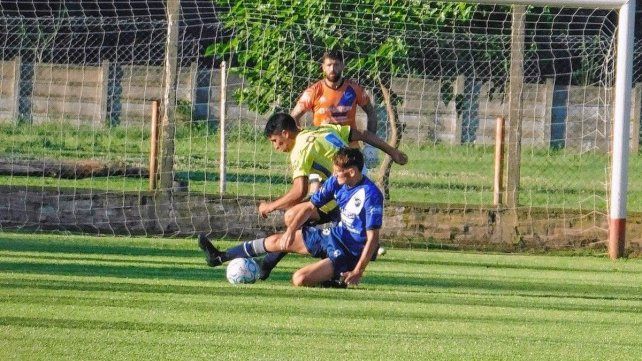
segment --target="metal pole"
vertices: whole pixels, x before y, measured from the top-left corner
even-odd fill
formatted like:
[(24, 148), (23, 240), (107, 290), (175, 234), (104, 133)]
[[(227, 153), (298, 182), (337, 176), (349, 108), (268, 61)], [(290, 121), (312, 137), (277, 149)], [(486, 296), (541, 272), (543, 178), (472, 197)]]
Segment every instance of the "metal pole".
[(226, 127), (226, 94), (227, 90), (226, 63), (224, 60), (220, 65), (221, 81), (220, 108), (220, 122), (219, 126), (220, 138), (220, 151), (219, 174), (219, 191), (222, 196), (226, 192), (226, 135), (225, 131)]
[(152, 103), (151, 128), (150, 145), (149, 170), (149, 190), (152, 191), (156, 189), (157, 175), (157, 164), (158, 142), (158, 124), (160, 101), (158, 100), (153, 100)]
[(618, 26), (615, 96), (612, 157), (611, 186), (609, 220), (609, 256), (613, 259), (624, 257), (626, 214), (626, 199), (627, 193), (629, 144), (632, 71), (633, 38), (635, 15), (635, 0), (630, 0), (620, 7)]
[(494, 172), (494, 195), (493, 202), (494, 206), (498, 206), (502, 203), (503, 179), (503, 170), (504, 148), (504, 118), (499, 116), (496, 120), (495, 152), (495, 156), (494, 161), (495, 165)]

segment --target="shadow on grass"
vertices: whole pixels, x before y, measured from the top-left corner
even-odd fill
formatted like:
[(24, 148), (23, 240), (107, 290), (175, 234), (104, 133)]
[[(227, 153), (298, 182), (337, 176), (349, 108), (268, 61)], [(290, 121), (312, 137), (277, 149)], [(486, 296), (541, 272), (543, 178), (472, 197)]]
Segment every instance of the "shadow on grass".
[[(616, 300), (642, 300), (642, 295), (635, 285), (625, 286), (582, 284), (574, 284), (559, 282), (528, 282), (512, 280), (490, 280), (480, 277), (467, 279), (443, 277), (428, 277), (400, 276), (384, 274), (368, 276), (368, 284), (377, 287), (392, 287), (400, 291), (414, 291), (406, 287), (420, 288), (424, 287), (433, 292), (464, 292), (472, 295), (476, 294), (525, 295), (523, 296)], [(124, 265), (92, 264), (59, 264), (54, 262), (24, 263), (0, 262), (0, 271), (11, 273), (84, 277), (110, 277), (137, 280), (202, 281), (225, 280), (224, 267), (214, 269), (206, 268), (168, 266), (164, 267)], [(49, 280), (41, 282), (36, 280), (2, 280), (3, 286), (8, 288), (35, 287), (48, 289), (93, 290), (129, 292), (196, 294), (233, 294), (239, 292), (234, 287), (212, 289), (206, 285), (201, 286), (181, 285), (152, 285), (111, 282), (101, 282), (63, 281)], [(396, 294), (387, 296), (375, 294), (369, 296), (353, 292), (344, 292), (342, 298), (362, 299), (371, 297), (374, 301), (389, 297), (393, 300), (398, 301)], [(316, 293), (304, 293), (298, 290), (288, 290), (280, 292), (286, 297), (307, 297), (318, 298), (323, 296)], [(283, 281), (289, 279), (290, 274), (275, 270), (272, 281)], [(258, 296), (274, 296), (273, 291), (257, 288), (252, 291)], [(337, 294), (328, 294), (331, 299)], [(411, 297), (408, 302), (414, 302)], [(421, 298), (427, 294), (420, 294)]]
[(584, 284), (577, 284), (565, 283), (564, 279), (559, 282), (543, 282), (512, 280), (491, 280), (480, 277), (472, 277), (464, 279), (457, 277), (429, 277), (395, 276), (379, 274), (371, 277), (368, 282), (379, 285), (395, 285), (395, 287), (427, 287), (432, 289), (447, 290), (458, 293), (475, 294), (489, 294), (525, 296), (592, 299), (617, 300), (631, 300), (642, 301), (642, 294), (636, 285), (625, 286), (597, 285), (588, 283)]
[(129, 264), (142, 266), (155, 265), (171, 265), (191, 267), (196, 264), (193, 262), (188, 262), (192, 258), (182, 257), (181, 261), (165, 260), (132, 259), (126, 259), (117, 257), (113, 257), (106, 259), (103, 257), (95, 256), (93, 257), (88, 255), (81, 258), (68, 256), (44, 254), (43, 255), (30, 253), (29, 255), (19, 254), (6, 254), (1, 256), (7, 260), (23, 260), (28, 257), (31, 260), (38, 260), (38, 262), (49, 262), (62, 261), (71, 262), (75, 261), (92, 262), (109, 262), (121, 264)]
[[(77, 241), (45, 242), (38, 240), (11, 241), (0, 238), (0, 250), (40, 252), (50, 252), (56, 254), (36, 256), (24, 261), (26, 255), (12, 255), (0, 258), (0, 272), (13, 275), (0, 280), (1, 289), (42, 289), (51, 290), (159, 293), (190, 295), (211, 295), (232, 296), (244, 293), (257, 297), (275, 298), (326, 299), (337, 299), (361, 301), (383, 301), (409, 303), (443, 302), (444, 295), (468, 295), (476, 299), (500, 296), (514, 297), (521, 296), (531, 299), (546, 298), (600, 300), (623, 300), (642, 301), (642, 290), (636, 284), (618, 285), (570, 282), (560, 277), (559, 281), (547, 281), (504, 279), (492, 279), (477, 275), (466, 278), (461, 277), (397, 274), (390, 272), (374, 272), (368, 275), (363, 286), (353, 290), (316, 290), (312, 291), (286, 287), (277, 291), (260, 285), (244, 288), (232, 287), (225, 284), (224, 266), (213, 269), (205, 266), (201, 253), (194, 243), (194, 249), (157, 249), (152, 246), (98, 245), (85, 245)], [(399, 261), (382, 259), (376, 262), (413, 264), (430, 271), (430, 266), (479, 267), (502, 269), (521, 269), (537, 271), (579, 271), (575, 268), (560, 267), (556, 268), (516, 264), (474, 263), (438, 260), (407, 260)], [(290, 260), (277, 267), (265, 285), (281, 285), (289, 283), (294, 266)], [(75, 279), (19, 279), (20, 275), (45, 275), (71, 277), (98, 277), (94, 280), (86, 281)], [(100, 255), (113, 255), (140, 256), (140, 260), (101, 259)], [(147, 261), (146, 256), (178, 257), (187, 262), (153, 260)], [(83, 259), (68, 257), (65, 253), (76, 253), (90, 256)], [(176, 281), (202, 281), (200, 285), (176, 284)], [(584, 311), (584, 306), (561, 305), (562, 309), (573, 307)], [(144, 281), (149, 280), (155, 284), (141, 284), (130, 280)], [(497, 306), (493, 300), (487, 300), (488, 306)], [(468, 302), (458, 297), (455, 303)], [(100, 277), (109, 277), (123, 280), (101, 279)], [(640, 306), (630, 307), (640, 313)], [(590, 269), (582, 269), (587, 272), (600, 272)], [(598, 311), (610, 312), (608, 307)], [(507, 307), (519, 307), (510, 303)]]
[(433, 260), (428, 257), (423, 260), (402, 260), (404, 261), (380, 259), (376, 262), (389, 262), (393, 263), (398, 262), (402, 262), (406, 265), (414, 264), (413, 265), (429, 267), (435, 265), (444, 266), (496, 269), (506, 269), (542, 271), (584, 272), (597, 273), (609, 273), (616, 274), (620, 273), (629, 274), (640, 274), (642, 278), (642, 270), (613, 269), (609, 270), (584, 267), (573, 267), (546, 265), (520, 264), (493, 263), (489, 262), (467, 262), (439, 260)]
[(64, 254), (68, 253), (94, 255), (111, 255), (134, 256), (152, 256), (175, 257), (193, 257), (197, 254), (200, 254), (200, 250), (198, 250), (196, 240), (194, 240), (194, 250), (181, 249), (154, 248), (151, 246), (147, 247), (141, 246), (126, 246), (121, 244), (107, 245), (84, 244), (75, 242), (55, 241), (45, 243), (41, 240), (25, 239), (18, 241), (11, 239), (4, 239), (0, 237), (0, 250), (16, 251), (23, 252), (44, 252)]
[[(248, 328), (243, 322), (221, 322), (216, 314), (204, 312), (202, 323), (198, 324), (177, 321), (171, 322), (154, 322), (150, 320), (140, 321), (110, 321), (89, 319), (85, 320), (77, 320), (68, 318), (8, 316), (0, 317), (0, 324), (7, 326), (38, 328), (120, 331), (143, 331), (147, 333), (164, 333), (171, 332), (211, 334), (213, 324), (217, 333), (232, 334), (242, 334), (246, 337), (254, 334), (255, 340), (265, 336), (265, 329), (253, 327)], [(411, 321), (473, 323), (524, 324), (524, 319), (499, 314), (473, 316), (454, 313), (446, 315), (440, 314), (423, 313), (411, 315), (402, 314), (401, 318)], [(406, 330), (397, 328), (392, 334), (390, 329), (371, 329), (361, 336), (384, 338), (396, 337), (405, 339), (415, 339), (419, 342), (425, 340), (426, 334), (413, 329)], [(316, 324), (308, 324), (296, 323), (285, 326), (269, 328), (270, 335), (295, 336), (300, 336), (302, 332), (315, 328)], [(354, 336), (351, 328), (343, 330), (339, 327), (333, 330), (331, 336), (334, 340), (339, 339), (349, 339)], [(520, 342), (552, 341), (550, 335), (536, 337), (525, 335), (512, 335), (510, 339), (524, 339)], [(609, 342), (610, 346), (638, 347), (638, 342), (634, 339)], [(576, 320), (569, 323), (600, 325), (607, 325), (620, 326), (620, 324), (606, 320), (594, 322), (590, 321)], [(533, 325), (552, 325), (557, 324), (558, 320), (535, 319), (529, 322)], [(478, 335), (466, 334), (467, 339), (487, 340), (490, 335), (482, 334)], [(288, 317), (289, 313), (272, 315), (265, 310), (265, 317)], [(564, 340), (556, 339), (555, 343), (563, 343), (576, 344), (577, 340)], [(438, 337), (451, 338), (453, 335), (442, 335), (434, 334), (430, 337)], [(357, 319), (364, 320), (363, 315), (357, 315)], [(330, 313), (328, 317), (336, 317), (336, 313)], [(349, 320), (353, 315), (343, 316)], [(399, 319), (400, 315), (395, 315), (393, 319)]]
[[(36, 305), (40, 307), (58, 307), (63, 305), (93, 307), (124, 307), (128, 309), (153, 310), (163, 309), (172, 310), (211, 310), (207, 314), (216, 315), (217, 307), (221, 311), (244, 313), (244, 305), (230, 309), (230, 300), (241, 296), (252, 297), (256, 303), (267, 302), (276, 302), (273, 307), (252, 307), (253, 316), (273, 317), (277, 319), (290, 316), (294, 312), (305, 312), (307, 302), (313, 302), (326, 299), (330, 302), (336, 301), (365, 302), (381, 301), (385, 304), (392, 302), (406, 303), (406, 300), (382, 299), (364, 299), (358, 296), (363, 293), (341, 290), (329, 297), (327, 292), (304, 292), (294, 289), (267, 290), (249, 287), (242, 288), (229, 286), (225, 291), (231, 290), (234, 292), (211, 292), (213, 298), (196, 300), (185, 297), (158, 299), (119, 299), (96, 297), (84, 297), (80, 295), (56, 296), (13, 295), (0, 297), (0, 301), (4, 302)], [(423, 305), (419, 309), (412, 306), (389, 309), (377, 313), (377, 320), (398, 320), (402, 319), (413, 321), (496, 322), (503, 324), (522, 324), (524, 320), (519, 315), (491, 310), (482, 311), (478, 314), (451, 312), (447, 314), (443, 312), (427, 312), (423, 309), (430, 304), (440, 308), (445, 304), (460, 306), (478, 306), (523, 309), (540, 309), (544, 311), (587, 311), (639, 315), (639, 310), (633, 307), (618, 307), (617, 310), (607, 304), (589, 306), (546, 304), (523, 305), (501, 300), (487, 300), (483, 303), (468, 299), (450, 300), (415, 302)], [(104, 321), (91, 321), (91, 326), (81, 326), (84, 321), (74, 320), (64, 320), (64, 326), (57, 324), (60, 319), (55, 319), (52, 325), (47, 318), (39, 317), (6, 317), (0, 320), (1, 324), (8, 325), (83, 328), (92, 328)], [(594, 319), (579, 318), (565, 322), (581, 325), (604, 326), (610, 325), (620, 327), (637, 325), (638, 320), (635, 316), (626, 320), (601, 317)], [(367, 308), (349, 308), (342, 311), (342, 319), (364, 320), (373, 316), (373, 309)], [(163, 323), (162, 327), (155, 327), (148, 331), (187, 331), (182, 327), (189, 327), (191, 331), (199, 332), (199, 327)], [(556, 324), (560, 321), (551, 315), (541, 314), (532, 318), (531, 324)], [(315, 317), (336, 317), (336, 309), (329, 305), (314, 309)], [(148, 322), (129, 322), (117, 321), (108, 324), (128, 325), (125, 329), (136, 330), (147, 330)], [(227, 300), (219, 304), (217, 298)], [(204, 321), (210, 318), (216, 316), (204, 316)], [(95, 327), (107, 329), (112, 327)]]

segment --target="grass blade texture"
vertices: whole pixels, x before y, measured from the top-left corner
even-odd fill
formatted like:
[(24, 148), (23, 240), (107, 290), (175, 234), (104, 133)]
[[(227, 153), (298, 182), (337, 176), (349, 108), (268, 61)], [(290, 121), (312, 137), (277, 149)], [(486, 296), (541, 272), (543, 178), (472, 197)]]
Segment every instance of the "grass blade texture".
[[(74, 360), (171, 359), (356, 360), (642, 360), (642, 261), (635, 259), (613, 262), (604, 257), (485, 254), (435, 251), (392, 250), (371, 265), (362, 284), (353, 289), (293, 288), (289, 282), (292, 272), (312, 259), (291, 255), (285, 258), (267, 282), (234, 287), (225, 281), (224, 268), (208, 269), (194, 239), (147, 239), (11, 233), (0, 233), (0, 360)], [(224, 248), (234, 243), (217, 241)]]

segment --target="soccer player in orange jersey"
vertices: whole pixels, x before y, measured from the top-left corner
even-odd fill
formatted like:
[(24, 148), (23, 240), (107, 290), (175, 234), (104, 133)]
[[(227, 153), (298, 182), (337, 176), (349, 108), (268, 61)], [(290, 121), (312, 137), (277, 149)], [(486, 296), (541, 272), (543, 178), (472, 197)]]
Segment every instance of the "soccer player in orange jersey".
[(345, 67), (341, 53), (334, 51), (328, 51), (323, 54), (321, 67), (324, 75), (323, 79), (313, 84), (304, 91), (295, 106), (290, 113), (300, 127), (300, 118), (308, 111), (313, 111), (313, 125), (331, 124), (348, 125), (354, 129), (359, 129), (356, 125), (356, 109), (359, 105), (367, 115), (367, 130), (376, 135), (377, 127), (377, 118), (375, 110), (369, 97), (361, 86), (352, 80), (343, 78), (342, 73)]
[[(290, 113), (300, 128), (300, 118), (309, 111), (313, 111), (313, 125), (317, 126), (325, 124), (332, 124), (347, 125), (354, 129), (359, 129), (356, 124), (356, 116), (357, 106), (361, 107), (367, 116), (367, 130), (373, 134), (377, 133), (377, 115), (369, 96), (359, 84), (352, 80), (343, 78), (342, 73), (345, 67), (344, 61), (340, 51), (325, 51), (321, 61), (321, 66), (324, 78), (308, 87), (301, 95), (296, 105)], [(366, 144), (362, 150), (364, 155), (366, 167), (370, 168), (375, 166), (378, 162), (377, 149)], [(349, 147), (358, 147), (358, 142), (350, 142)]]

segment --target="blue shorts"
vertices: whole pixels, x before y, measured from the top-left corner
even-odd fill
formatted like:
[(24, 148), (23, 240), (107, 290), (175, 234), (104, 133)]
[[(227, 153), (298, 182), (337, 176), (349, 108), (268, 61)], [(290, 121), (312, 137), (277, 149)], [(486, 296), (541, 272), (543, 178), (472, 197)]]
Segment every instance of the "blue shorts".
[(302, 227), (302, 234), (305, 245), (310, 255), (316, 258), (329, 258), (333, 265), (334, 276), (339, 277), (341, 273), (353, 270), (359, 259), (350, 253), (341, 242), (338, 232), (336, 232), (334, 227), (322, 230), (312, 227)]

